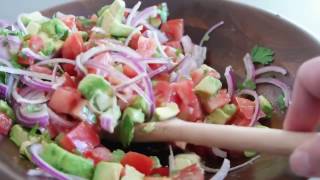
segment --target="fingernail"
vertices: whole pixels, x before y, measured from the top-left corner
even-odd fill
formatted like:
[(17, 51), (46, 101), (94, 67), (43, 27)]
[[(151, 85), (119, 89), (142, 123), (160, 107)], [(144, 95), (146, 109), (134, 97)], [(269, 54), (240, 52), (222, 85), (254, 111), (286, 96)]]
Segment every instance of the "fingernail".
[(311, 167), (310, 162), (310, 158), (309, 154), (303, 151), (295, 151), (292, 155), (290, 159), (291, 165), (291, 167), (294, 173), (301, 176), (309, 176), (310, 174)]

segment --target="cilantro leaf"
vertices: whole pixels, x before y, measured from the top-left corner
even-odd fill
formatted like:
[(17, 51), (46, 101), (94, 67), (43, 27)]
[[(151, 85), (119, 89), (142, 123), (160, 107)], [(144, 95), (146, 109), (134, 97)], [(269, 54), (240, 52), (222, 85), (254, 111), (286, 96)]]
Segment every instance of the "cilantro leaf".
[(243, 83), (239, 82), (238, 85), (238, 89), (241, 90), (246, 89), (250, 89), (255, 90), (256, 89), (256, 85), (254, 81), (250, 80), (245, 80)]
[(287, 107), (286, 107), (285, 103), (285, 99), (283, 95), (280, 95), (277, 100), (279, 107), (281, 111), (285, 111)]
[(273, 61), (274, 55), (274, 54), (273, 50), (268, 48), (256, 45), (252, 50), (251, 52), (252, 60), (255, 63), (259, 63), (265, 65), (269, 64)]

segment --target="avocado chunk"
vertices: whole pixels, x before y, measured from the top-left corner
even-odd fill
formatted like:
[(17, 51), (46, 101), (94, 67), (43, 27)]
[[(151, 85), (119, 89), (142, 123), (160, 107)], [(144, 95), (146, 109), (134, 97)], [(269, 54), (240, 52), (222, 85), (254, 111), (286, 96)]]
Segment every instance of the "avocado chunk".
[(259, 98), (260, 105), (262, 110), (267, 116), (268, 118), (272, 118), (271, 117), (273, 110), (272, 104), (262, 95), (260, 95)]
[(129, 118), (135, 123), (143, 123), (145, 119), (145, 116), (141, 109), (131, 108), (133, 107), (130, 107), (126, 108), (123, 114), (124, 118)]
[(103, 28), (108, 35), (124, 37), (127, 37), (133, 30), (133, 28), (129, 26), (122, 23), (122, 19), (124, 18), (125, 4), (126, 3), (122, 0), (115, 0), (110, 6), (106, 6), (98, 19), (97, 25)]
[(202, 95), (207, 96), (207, 97), (215, 95), (221, 89), (222, 85), (221, 81), (215, 78), (210, 76), (206, 76), (197, 84), (195, 88), (194, 88), (196, 93)]
[(140, 123), (144, 122), (145, 115), (141, 112), (143, 111), (130, 107), (127, 107), (123, 113), (122, 120), (120, 121), (119, 128), (119, 137), (122, 144), (122, 145), (126, 147), (129, 146), (134, 136), (134, 123)]
[(40, 31), (45, 32), (50, 37), (54, 39), (57, 39), (64, 40), (68, 37), (69, 31), (68, 27), (59, 19), (55, 18), (54, 18), (50, 20), (41, 24), (41, 27)]
[(0, 112), (5, 114), (6, 115), (12, 120), (14, 121), (16, 119), (15, 114), (13, 110), (8, 104), (6, 101), (0, 100)]
[(227, 104), (223, 106), (222, 109), (224, 112), (230, 116), (232, 116), (236, 113), (237, 109), (237, 106), (233, 104)]
[(80, 156), (78, 156), (67, 151), (57, 145), (53, 143), (51, 143), (44, 145), (44, 147), (43, 151), (40, 155), (43, 159), (43, 160), (57, 169), (70, 174), (82, 177), (89, 179), (91, 178), (93, 174), (94, 166), (93, 161), (84, 158)]
[(19, 147), (23, 144), (21, 143), (28, 141), (28, 132), (21, 126), (17, 124), (15, 125), (11, 128), (10, 135), (10, 139)]
[(178, 171), (183, 169), (191, 165), (195, 164), (199, 164), (201, 159), (197, 154), (193, 153), (186, 153), (184, 154), (180, 154), (176, 155), (174, 160), (175, 164), (175, 170), (177, 170)]
[(62, 40), (50, 38), (47, 34), (43, 32), (39, 32), (38, 35), (42, 39), (44, 43), (44, 47), (41, 49), (40, 53), (42, 53), (42, 55), (48, 56), (52, 54), (56, 51), (59, 50), (62, 46), (64, 42)]
[(177, 104), (173, 102), (168, 103), (166, 106), (163, 107), (160, 107), (156, 108), (155, 113), (157, 120), (164, 121), (162, 120), (167, 120), (174, 117), (180, 112), (179, 108)]
[(125, 155), (125, 152), (124, 151), (120, 149), (117, 149), (113, 151), (112, 154), (112, 160), (110, 161), (114, 162), (118, 162), (118, 163), (122, 160)]
[(135, 168), (128, 165), (126, 165), (125, 168), (125, 175), (120, 179), (123, 180), (143, 180), (144, 178), (144, 174), (141, 173), (135, 169)]
[(147, 114), (148, 112), (148, 106), (147, 102), (143, 99), (144, 98), (140, 96), (136, 96), (131, 105), (131, 107), (133, 107), (137, 109), (141, 109), (143, 113)]
[(89, 100), (100, 90), (100, 91), (105, 92), (110, 96), (114, 95), (113, 94), (113, 92), (111, 86), (108, 81), (107, 81), (101, 76), (93, 74), (88, 74), (85, 78), (81, 80), (78, 86), (78, 89), (85, 98)]
[(39, 30), (40, 32), (41, 25), (39, 23), (35, 22), (30, 22), (26, 28), (27, 32), (32, 35), (34, 35), (38, 34)]
[(41, 14), (40, 12), (36, 11), (28, 14), (23, 14), (21, 17), (21, 19), (24, 25), (28, 25), (30, 22), (43, 23), (49, 20), (50, 19), (46, 17)]
[(96, 168), (94, 173), (93, 180), (118, 180), (120, 179), (120, 175), (123, 167), (120, 163), (104, 162), (101, 162), (97, 164)]

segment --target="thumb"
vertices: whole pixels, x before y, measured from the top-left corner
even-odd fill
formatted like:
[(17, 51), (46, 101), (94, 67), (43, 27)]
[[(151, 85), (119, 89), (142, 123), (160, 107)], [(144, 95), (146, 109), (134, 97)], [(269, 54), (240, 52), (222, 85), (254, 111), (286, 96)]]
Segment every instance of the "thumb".
[(300, 176), (311, 177), (320, 177), (320, 137), (318, 134), (316, 137), (306, 142), (296, 149), (292, 154), (290, 158), (290, 165), (293, 172)]

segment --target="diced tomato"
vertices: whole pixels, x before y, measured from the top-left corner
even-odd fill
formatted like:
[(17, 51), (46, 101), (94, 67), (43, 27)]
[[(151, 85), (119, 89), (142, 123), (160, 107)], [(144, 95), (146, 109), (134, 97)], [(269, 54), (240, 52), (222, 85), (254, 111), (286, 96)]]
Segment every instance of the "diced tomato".
[(169, 168), (167, 167), (162, 167), (153, 169), (152, 170), (150, 175), (156, 175), (165, 176), (169, 176)]
[(242, 126), (249, 126), (252, 117), (254, 112), (255, 106), (255, 105), (254, 101), (251, 101), (251, 100), (239, 97), (235, 97), (234, 99), (233, 97), (233, 101), (237, 107), (237, 112), (234, 117), (230, 120), (229, 120), (227, 124), (232, 124)]
[(136, 76), (137, 74), (138, 73), (131, 68), (131, 67), (126, 64), (124, 65), (123, 66), (123, 73), (130, 78), (132, 78)]
[(71, 64), (62, 64), (62, 69), (63, 67), (64, 72), (66, 72), (72, 76), (76, 76), (77, 74), (76, 69), (75, 71), (75, 66)]
[(169, 81), (170, 79), (170, 74), (168, 73), (160, 73), (160, 74), (154, 77), (153, 76), (153, 80), (162, 81)]
[(50, 75), (52, 74), (52, 70), (50, 68), (43, 66), (36, 65), (32, 65), (29, 67), (29, 71), (30, 69), (31, 71), (41, 73)]
[(74, 33), (68, 37), (63, 45), (62, 50), (62, 57), (70, 59), (75, 59), (77, 55), (79, 55), (82, 51), (83, 53), (84, 47), (84, 43), (82, 37), (80, 33)]
[(71, 111), (74, 107), (80, 100), (81, 99), (81, 95), (76, 89), (69, 87), (58, 87), (54, 92), (48, 104), (55, 112), (60, 113), (70, 113)]
[(155, 40), (151, 38), (147, 38), (143, 36), (140, 36), (138, 40), (138, 47), (136, 51), (144, 57), (152, 57), (156, 52), (157, 46)]
[(35, 62), (33, 58), (25, 56), (18, 56), (18, 63), (21, 65), (26, 65), (26, 66), (34, 64), (34, 62)]
[(169, 102), (171, 93), (171, 89), (170, 85), (168, 81), (157, 81), (154, 87), (153, 88), (155, 96), (156, 102), (156, 106), (158, 107), (164, 105)]
[(204, 75), (204, 73), (202, 69), (195, 69), (197, 70), (193, 70), (191, 73), (191, 76), (192, 80), (194, 83), (194, 85), (196, 85), (203, 79)]
[(141, 35), (142, 34), (138, 33), (134, 35), (133, 35), (129, 43), (129, 46), (133, 49), (135, 50), (138, 49), (138, 42), (139, 38)]
[(122, 166), (129, 165), (133, 167), (137, 170), (146, 175), (148, 175), (152, 172), (153, 164), (153, 160), (149, 157), (139, 153), (133, 152), (128, 152), (123, 158), (121, 161)]
[(73, 152), (76, 150), (83, 153), (84, 152), (92, 150), (99, 145), (100, 145), (100, 139), (97, 132), (94, 129), (94, 128), (85, 122), (82, 122), (79, 124), (73, 129), (69, 132), (61, 139), (60, 144), (63, 148), (71, 152)]
[(63, 85), (63, 87), (69, 87), (77, 89), (75, 88), (77, 88), (77, 84), (76, 83), (68, 73), (64, 73), (65, 81)]
[(36, 35), (32, 35), (30, 39), (29, 38), (29, 42), (28, 44), (30, 48), (31, 49), (35, 52), (39, 52), (44, 46), (44, 42), (43, 42), (42, 38)]
[(231, 101), (231, 97), (230, 96), (227, 92), (227, 90), (223, 89), (224, 90), (220, 90), (217, 95), (213, 96), (209, 98), (201, 99), (202, 104), (207, 113), (211, 113), (212, 112), (218, 108), (222, 107), (223, 106)]
[(171, 19), (173, 20), (168, 20), (167, 22), (162, 24), (161, 29), (162, 32), (166, 33), (170, 40), (176, 41), (180, 41), (181, 37), (182, 38), (184, 31), (184, 23), (183, 19)]
[(173, 177), (173, 180), (204, 180), (204, 173), (202, 169), (196, 164), (193, 164), (181, 170), (178, 174)]
[(0, 113), (0, 134), (3, 135), (7, 135), (12, 125), (12, 121), (8, 116), (3, 113)]
[(181, 46), (180, 41), (171, 40), (173, 41), (169, 41), (164, 44), (166, 45), (177, 49), (181, 49)]
[(71, 28), (75, 27), (76, 23), (75, 19), (76, 21), (76, 19), (74, 15), (66, 15), (58, 18), (61, 19), (68, 28), (73, 29)]
[(249, 126), (251, 119), (249, 119), (242, 117), (241, 116), (239, 113), (236, 113), (233, 118), (228, 121), (227, 124), (231, 125), (244, 126)]
[[(173, 95), (172, 93), (171, 100), (172, 100), (178, 104), (180, 111), (178, 115), (179, 118), (190, 121), (194, 121), (201, 120), (203, 116), (199, 101), (197, 97), (193, 91), (193, 82), (190, 80), (185, 80), (175, 83), (171, 84), (171, 85), (173, 89)], [(174, 92), (175, 92), (177, 93), (175, 95)]]
[(103, 147), (97, 147), (92, 150), (84, 152), (84, 157), (89, 158), (87, 159), (92, 159), (94, 161), (95, 165), (99, 163), (101, 161), (110, 161), (112, 158), (112, 154), (108, 148), (101, 146)]
[(159, 64), (149, 64), (149, 67), (153, 70), (155, 70), (161, 67), (163, 65)]
[(173, 62), (177, 57), (176, 49), (172, 47), (168, 46), (167, 45), (164, 49), (165, 54), (169, 57), (173, 59)]

